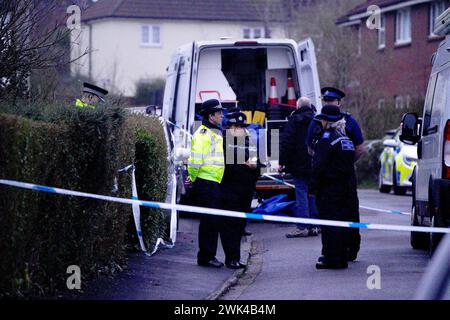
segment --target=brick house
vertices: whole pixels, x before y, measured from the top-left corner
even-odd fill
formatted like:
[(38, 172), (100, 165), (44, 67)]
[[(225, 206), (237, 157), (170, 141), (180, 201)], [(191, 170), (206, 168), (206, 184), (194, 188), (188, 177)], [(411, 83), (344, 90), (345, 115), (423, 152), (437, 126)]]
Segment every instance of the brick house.
[[(351, 93), (354, 88), (366, 85), (375, 96), (372, 101), (377, 104), (379, 109), (383, 109), (385, 105), (393, 105), (397, 108), (409, 108), (411, 101), (422, 101), (426, 93), (428, 78), (431, 71), (431, 58), (443, 38), (433, 34), (434, 21), (450, 4), (447, 0), (369, 0), (354, 8), (335, 22), (338, 26), (350, 28), (356, 40), (355, 44), (356, 60), (353, 67), (352, 80), (347, 90)], [(377, 5), (381, 10), (379, 29), (370, 30), (365, 24), (370, 15), (366, 9), (372, 5)]]

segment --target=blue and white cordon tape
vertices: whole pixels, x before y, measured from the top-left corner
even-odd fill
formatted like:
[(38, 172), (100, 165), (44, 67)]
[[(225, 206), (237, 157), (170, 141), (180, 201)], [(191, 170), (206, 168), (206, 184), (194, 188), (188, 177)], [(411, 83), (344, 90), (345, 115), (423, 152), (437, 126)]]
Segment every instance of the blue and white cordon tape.
[(249, 219), (279, 222), (294, 223), (298, 223), (327, 226), (365, 229), (395, 231), (403, 231), (443, 233), (450, 234), (450, 228), (437, 228), (413, 226), (406, 226), (382, 224), (361, 223), (353, 222), (329, 220), (285, 217), (265, 215), (208, 208), (155, 202), (142, 200), (121, 198), (94, 194), (75, 191), (33, 184), (9, 180), (0, 179), (0, 184), (21, 188), (56, 194), (89, 198), (132, 205), (137, 204), (141, 206), (161, 209), (176, 210), (194, 213), (223, 216)]

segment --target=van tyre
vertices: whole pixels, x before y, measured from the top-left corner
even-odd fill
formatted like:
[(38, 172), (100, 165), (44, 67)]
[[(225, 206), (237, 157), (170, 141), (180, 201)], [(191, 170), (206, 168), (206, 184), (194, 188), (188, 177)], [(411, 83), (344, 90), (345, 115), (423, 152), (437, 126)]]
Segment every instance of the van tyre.
[(383, 181), (382, 172), (380, 168), (379, 179), (379, 191), (382, 193), (390, 193), (391, 189), (391, 187), (392, 186), (383, 184)]
[[(435, 181), (431, 181), (429, 188), (429, 194), (428, 205), (429, 215), (431, 218), (431, 226), (438, 228), (447, 228), (448, 226), (444, 221), (442, 214), (441, 196), (439, 191), (439, 187)], [(437, 248), (440, 242), (443, 237), (443, 233), (430, 233), (429, 242), (430, 255), (432, 255)]]
[[(431, 256), (432, 256), (439, 245), (439, 244), (443, 237), (443, 233), (430, 233), (429, 242), (430, 257)], [(431, 222), (431, 226), (436, 228), (443, 227), (447, 227), (442, 223), (442, 219), (440, 219), (440, 214), (435, 214), (432, 218)]]
[[(428, 233), (418, 232), (411, 232), (410, 235), (410, 241), (412, 248), (417, 250), (421, 249), (426, 250), (429, 248), (429, 239), (430, 235)], [(414, 203), (411, 210), (411, 225), (414, 226), (419, 226), (416, 210)]]
[(395, 195), (405, 195), (407, 191), (407, 189), (406, 187), (402, 187), (398, 185), (397, 176), (396, 164), (394, 162), (393, 169), (393, 174), (392, 172), (393, 178), (393, 190)]

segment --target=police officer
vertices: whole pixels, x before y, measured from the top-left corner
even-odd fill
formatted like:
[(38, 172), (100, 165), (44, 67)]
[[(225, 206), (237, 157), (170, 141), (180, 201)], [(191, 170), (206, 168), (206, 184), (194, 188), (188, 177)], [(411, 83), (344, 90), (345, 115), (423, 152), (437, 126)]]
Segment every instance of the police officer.
[(83, 85), (83, 94), (81, 98), (82, 99), (77, 99), (75, 103), (75, 106), (81, 108), (88, 108), (93, 109), (95, 110), (97, 106), (100, 101), (104, 102), (105, 101), (105, 97), (108, 93), (108, 91), (102, 88), (89, 83), (84, 82)]
[[(248, 127), (246, 115), (242, 112), (236, 111), (227, 115), (227, 129), (224, 136), (225, 166), (225, 173), (221, 185), (222, 201), (223, 209), (242, 212), (250, 212), (252, 199), (260, 172), (257, 159), (257, 151), (256, 146), (251, 146), (250, 142), (250, 138), (245, 128)], [(228, 268), (234, 269), (245, 268), (246, 266), (240, 262), (240, 248), (241, 238), (244, 232), (246, 220), (237, 218), (225, 217), (223, 220), (223, 224), (221, 232), (222, 243), (226, 258), (225, 263)]]
[[(344, 118), (346, 123), (345, 128), (345, 133), (352, 141), (355, 147), (355, 161), (365, 152), (364, 141), (361, 128), (358, 123), (352, 115), (344, 111)], [(345, 97), (345, 93), (336, 88), (330, 87), (324, 87), (321, 91), (324, 106), (334, 106), (340, 108), (342, 104), (341, 101)], [(355, 261), (360, 248), (361, 237), (358, 229), (355, 228), (350, 230), (348, 239), (347, 239), (348, 261)], [(308, 149), (312, 155), (317, 137), (322, 137), (323, 129), (320, 122), (316, 121), (312, 121), (309, 127), (307, 137), (307, 141)], [(350, 214), (351, 221), (358, 222), (360, 221), (359, 210), (359, 202), (356, 188), (353, 193), (348, 195), (351, 203), (353, 204)], [(356, 174), (352, 177), (354, 180), (354, 184), (357, 184)]]
[[(220, 127), (223, 117), (223, 109), (220, 102), (215, 99), (204, 101), (202, 105), (201, 113), (203, 117), (202, 124), (193, 135), (191, 145), (191, 153), (188, 164), (189, 179), (193, 183), (191, 192), (193, 205), (211, 208), (220, 208), (220, 186), (224, 173), (225, 166), (224, 162), (223, 139)], [(223, 266), (223, 263), (217, 260), (215, 256), (217, 251), (218, 237), (221, 225), (221, 217), (209, 215), (201, 215), (199, 229), (199, 250), (197, 258), (198, 265), (202, 266), (219, 268)]]
[[(313, 158), (311, 188), (316, 195), (317, 208), (321, 219), (351, 221), (351, 213), (354, 208), (354, 199), (351, 195), (356, 192), (354, 161), (355, 161), (355, 147), (351, 139), (345, 135), (345, 128), (346, 124), (345, 115), (341, 113), (338, 106), (330, 105), (325, 105), (320, 115), (316, 116), (315, 120), (320, 121), (324, 130), (315, 147)], [(348, 229), (340, 227), (334, 227), (322, 226), (322, 255), (316, 265), (316, 269), (342, 269), (348, 267)]]

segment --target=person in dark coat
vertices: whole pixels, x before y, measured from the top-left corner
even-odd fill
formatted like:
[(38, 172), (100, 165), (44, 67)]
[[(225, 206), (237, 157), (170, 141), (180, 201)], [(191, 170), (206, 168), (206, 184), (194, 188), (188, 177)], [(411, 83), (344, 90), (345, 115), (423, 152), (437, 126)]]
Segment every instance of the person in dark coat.
[[(351, 221), (352, 211), (355, 207), (355, 200), (354, 195), (357, 187), (354, 179), (355, 171), (354, 167), (355, 155), (355, 147), (353, 142), (345, 133), (346, 120), (337, 106), (327, 105), (322, 108), (322, 113), (316, 117), (324, 129), (322, 136), (317, 142), (314, 151), (312, 166), (311, 191), (315, 193), (320, 218), (328, 220)], [(350, 236), (349, 229), (342, 227), (336, 227), (322, 226), (322, 255), (316, 265), (316, 269), (340, 269), (347, 268), (349, 259), (348, 244)]]
[[(224, 135), (225, 171), (220, 187), (222, 198), (222, 209), (243, 212), (251, 212), (251, 204), (257, 181), (260, 175), (257, 158), (257, 148), (250, 145), (250, 138), (245, 128), (248, 126), (246, 120), (246, 114), (236, 111), (227, 115), (227, 129)], [(222, 244), (225, 254), (225, 263), (228, 268), (234, 269), (245, 268), (246, 266), (240, 262), (240, 248), (241, 238), (244, 232), (246, 220), (232, 217), (224, 217), (221, 232)]]
[[(306, 141), (309, 126), (315, 115), (314, 111), (308, 98), (302, 97), (297, 102), (297, 109), (290, 116), (282, 134), (280, 148), (280, 166), (279, 171), (285, 171), (292, 174), (295, 186), (296, 198), (295, 217), (304, 218), (317, 218), (317, 211), (314, 197), (309, 195), (309, 183), (311, 176), (311, 164), (312, 158), (308, 151)], [(318, 227), (306, 224), (297, 224), (297, 228), (285, 236), (291, 238), (314, 236), (318, 235), (320, 231)]]
[[(355, 162), (365, 153), (364, 140), (361, 128), (355, 118), (350, 114), (346, 112), (343, 112), (345, 121), (346, 122), (345, 129), (346, 134), (352, 141), (355, 147)], [(336, 88), (330, 87), (324, 87), (321, 91), (324, 106), (335, 106), (342, 109), (342, 101), (345, 96), (344, 92)], [(360, 249), (361, 238), (359, 229), (355, 228), (349, 231), (350, 236), (347, 242), (349, 257), (348, 261), (353, 261), (357, 259), (357, 256)], [(323, 129), (320, 122), (316, 121), (312, 121), (308, 130), (307, 142), (308, 148), (312, 155), (315, 145), (316, 137), (321, 137), (323, 133)], [(351, 211), (351, 221), (356, 222), (360, 222), (359, 207), (359, 201), (357, 193), (357, 189), (351, 194), (348, 196), (352, 198), (351, 202), (354, 206)], [(356, 172), (353, 177), (354, 181), (354, 184), (357, 184)]]

